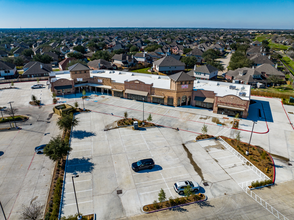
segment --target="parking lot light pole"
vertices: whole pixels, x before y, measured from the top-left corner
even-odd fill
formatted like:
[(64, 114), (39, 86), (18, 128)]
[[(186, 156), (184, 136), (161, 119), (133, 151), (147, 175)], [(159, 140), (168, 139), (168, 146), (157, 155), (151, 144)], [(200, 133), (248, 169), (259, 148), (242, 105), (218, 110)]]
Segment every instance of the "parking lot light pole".
[(14, 114), (11, 103), (15, 103), (12, 101), (8, 102), (8, 104), (10, 104), (12, 114), (13, 118), (13, 121), (16, 128), (17, 128), (16, 122), (15, 122), (14, 118)]
[(144, 125), (144, 97), (143, 100), (143, 120), (142, 124)]
[(77, 198), (75, 188), (74, 182), (74, 178), (76, 178), (80, 176), (78, 175), (72, 175), (72, 180), (74, 192), (76, 203), (78, 215), (78, 219), (81, 219), (78, 206)]
[(5, 220), (7, 220), (3, 207), (1, 201), (0, 203), (1, 209)]
[(254, 126), (256, 123), (257, 122), (253, 121), (253, 124), (251, 133), (249, 141), (248, 149), (247, 149), (246, 154), (248, 157), (249, 153), (249, 150), (251, 141), (254, 128)]

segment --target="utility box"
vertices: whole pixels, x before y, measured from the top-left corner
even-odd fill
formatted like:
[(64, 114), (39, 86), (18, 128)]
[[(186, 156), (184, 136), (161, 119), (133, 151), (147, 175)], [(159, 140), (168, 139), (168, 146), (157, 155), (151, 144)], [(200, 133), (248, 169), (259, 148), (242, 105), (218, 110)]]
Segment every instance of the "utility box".
[(138, 121), (134, 121), (133, 123), (135, 131), (136, 130), (140, 129), (139, 128), (138, 125)]

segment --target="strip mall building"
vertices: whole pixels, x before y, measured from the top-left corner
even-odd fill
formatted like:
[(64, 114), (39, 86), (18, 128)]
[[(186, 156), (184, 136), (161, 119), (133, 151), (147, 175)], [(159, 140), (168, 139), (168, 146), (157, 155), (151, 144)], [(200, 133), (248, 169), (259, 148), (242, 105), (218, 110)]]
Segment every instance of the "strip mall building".
[(203, 80), (195, 80), (190, 76), (183, 72), (176, 73), (168, 76), (115, 71), (109, 70), (92, 70), (88, 67), (81, 64), (76, 64), (70, 67), (68, 71), (51, 72), (49, 78), (51, 86), (51, 91), (58, 95), (72, 94), (82, 92), (83, 90), (105, 94), (123, 98), (160, 104), (174, 106), (181, 106), (188, 105), (211, 109), (216, 113), (234, 116), (238, 113), (243, 118), (247, 118), (250, 101), (250, 85), (226, 83), (222, 82)]

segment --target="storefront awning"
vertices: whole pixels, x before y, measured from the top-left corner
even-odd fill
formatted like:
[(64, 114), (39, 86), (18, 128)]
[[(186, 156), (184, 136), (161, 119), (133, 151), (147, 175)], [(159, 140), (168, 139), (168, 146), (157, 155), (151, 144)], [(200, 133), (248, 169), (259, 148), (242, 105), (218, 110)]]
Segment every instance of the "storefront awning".
[(72, 87), (72, 85), (66, 85), (62, 86), (56, 86), (53, 88), (57, 90), (66, 89), (71, 89)]
[(88, 86), (100, 88), (107, 89), (111, 89), (111, 86), (104, 85), (100, 84), (87, 83), (84, 83), (80, 84), (76, 84), (75, 87), (84, 87)]
[(148, 92), (135, 90), (127, 89), (126, 88), (125, 93), (130, 94), (132, 94), (142, 96), (147, 96), (148, 94)]
[(239, 111), (243, 111), (246, 109), (242, 108), (234, 107), (230, 106), (218, 105), (218, 108), (230, 109)]
[(200, 101), (202, 102), (207, 98), (203, 97), (199, 97), (195, 96), (194, 99), (196, 101)]
[(202, 102), (209, 103), (214, 103), (214, 98), (207, 98)]
[(112, 91), (119, 92), (123, 92), (123, 90), (116, 89), (112, 89)]
[(158, 98), (162, 98), (163, 100), (164, 96), (155, 95), (151, 95), (151, 97)]

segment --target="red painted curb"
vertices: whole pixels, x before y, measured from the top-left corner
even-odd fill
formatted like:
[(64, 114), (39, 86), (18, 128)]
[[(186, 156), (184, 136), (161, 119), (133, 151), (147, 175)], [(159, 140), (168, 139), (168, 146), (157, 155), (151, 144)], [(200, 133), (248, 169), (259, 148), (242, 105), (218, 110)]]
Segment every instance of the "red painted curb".
[(293, 130), (294, 130), (294, 127), (286, 111), (282, 102), (281, 100), (281, 104), (288, 119)]
[(275, 169), (275, 164), (273, 159), (271, 155), (269, 155), (271, 154), (266, 151), (270, 158), (271, 158), (273, 165), (274, 168), (273, 173), (273, 184), (275, 184), (276, 174), (275, 176), (276, 173), (275, 171), (276, 167)]

